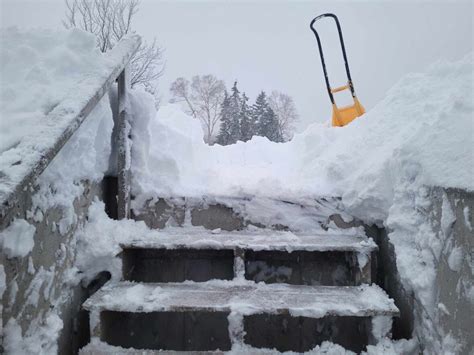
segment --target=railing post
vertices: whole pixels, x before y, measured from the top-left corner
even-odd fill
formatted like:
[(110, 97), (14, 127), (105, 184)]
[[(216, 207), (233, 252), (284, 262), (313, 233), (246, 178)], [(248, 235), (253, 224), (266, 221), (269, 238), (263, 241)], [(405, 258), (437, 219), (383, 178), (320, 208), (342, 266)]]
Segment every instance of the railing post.
[(127, 64), (118, 78), (118, 151), (117, 174), (118, 194), (117, 198), (118, 208), (117, 215), (118, 219), (130, 218), (130, 179), (131, 153), (129, 116), (128, 87), (128, 77), (129, 73)]

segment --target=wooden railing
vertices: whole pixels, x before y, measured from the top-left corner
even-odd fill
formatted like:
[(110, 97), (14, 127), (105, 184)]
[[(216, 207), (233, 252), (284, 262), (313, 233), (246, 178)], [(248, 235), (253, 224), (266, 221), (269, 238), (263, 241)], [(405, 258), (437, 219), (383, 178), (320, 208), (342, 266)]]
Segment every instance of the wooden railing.
[(11, 154), (11, 163), (6, 166), (0, 166), (0, 226), (6, 223), (27, 208), (28, 195), (32, 193), (36, 179), (42, 173), (111, 87), (117, 80), (118, 84), (118, 137), (117, 143), (118, 147), (118, 218), (128, 218), (130, 211), (130, 147), (128, 143), (129, 127), (126, 123), (128, 119), (127, 105), (128, 79), (128, 67), (132, 56), (139, 47), (141, 40), (136, 34), (125, 37), (110, 51), (104, 54), (107, 65), (107, 69), (102, 76), (86, 79), (77, 85), (81, 87), (81, 98), (73, 97), (67, 98), (52, 110), (45, 118), (34, 134), (24, 137), (18, 145), (10, 150), (1, 154)]

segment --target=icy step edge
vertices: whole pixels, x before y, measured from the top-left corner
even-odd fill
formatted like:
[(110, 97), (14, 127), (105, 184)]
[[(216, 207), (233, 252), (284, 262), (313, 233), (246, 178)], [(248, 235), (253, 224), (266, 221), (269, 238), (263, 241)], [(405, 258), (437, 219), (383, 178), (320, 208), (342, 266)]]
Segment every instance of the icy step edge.
[(379, 315), (398, 316), (399, 312), (392, 299), (377, 285), (345, 286), (306, 286), (296, 285), (255, 283), (250, 281), (236, 281), (214, 280), (198, 283), (193, 282), (144, 284), (131, 282), (110, 282), (101, 289), (83, 304), (83, 308), (92, 312), (110, 311), (123, 312), (156, 312), (177, 311), (234, 312), (245, 316), (255, 314), (290, 314), (295, 317), (300, 316), (314, 318), (321, 318), (327, 316), (347, 316), (370, 317)]
[(219, 233), (205, 232), (200, 229), (190, 229), (163, 231), (158, 234), (154, 233), (138, 238), (134, 237), (120, 243), (121, 249), (221, 249), (238, 249), (260, 251), (284, 251), (288, 252), (297, 251), (323, 252), (330, 251), (344, 251), (369, 253), (378, 249), (377, 244), (358, 229), (354, 229), (350, 232), (341, 230), (341, 234), (334, 231), (328, 233), (299, 235), (289, 232), (266, 231), (262, 232), (248, 231)]

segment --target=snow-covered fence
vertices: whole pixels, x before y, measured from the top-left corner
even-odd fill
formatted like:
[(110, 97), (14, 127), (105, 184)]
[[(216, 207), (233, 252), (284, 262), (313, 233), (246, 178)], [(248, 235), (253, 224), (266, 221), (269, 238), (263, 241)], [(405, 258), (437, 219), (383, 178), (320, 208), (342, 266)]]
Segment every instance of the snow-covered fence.
[(118, 106), (119, 111), (118, 156), (118, 218), (127, 218), (129, 213), (130, 148), (128, 142), (129, 131), (127, 106), (127, 68), (132, 56), (139, 46), (141, 41), (140, 37), (136, 35), (131, 35), (122, 39), (106, 56), (108, 70), (98, 77), (87, 77), (78, 84), (77, 96), (68, 98), (53, 108), (39, 127), (33, 136), (23, 140), (19, 143), (15, 150), (22, 153), (20, 158), (11, 160), (10, 165), (0, 167), (0, 221), (4, 224), (8, 223), (18, 212), (26, 209), (27, 195), (33, 191), (35, 180), (46, 168), (115, 82), (118, 81)]

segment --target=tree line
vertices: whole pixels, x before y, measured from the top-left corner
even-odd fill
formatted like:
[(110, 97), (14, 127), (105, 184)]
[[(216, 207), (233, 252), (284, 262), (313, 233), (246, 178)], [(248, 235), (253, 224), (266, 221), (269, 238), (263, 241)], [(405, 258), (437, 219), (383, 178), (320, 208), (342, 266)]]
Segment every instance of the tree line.
[(289, 95), (274, 91), (269, 96), (262, 90), (257, 97), (255, 102), (250, 105), (248, 96), (239, 90), (236, 81), (229, 92), (226, 88), (224, 82), (211, 75), (193, 76), (191, 81), (184, 78), (178, 78), (171, 85), (171, 102), (182, 102), (187, 113), (200, 120), (205, 132), (204, 140), (211, 145), (215, 143), (222, 145), (234, 144), (238, 141), (248, 141), (254, 136), (267, 137), (270, 141), (279, 142), (285, 142), (291, 139), (294, 133), (294, 125), (298, 118), (296, 108), (293, 100)]

